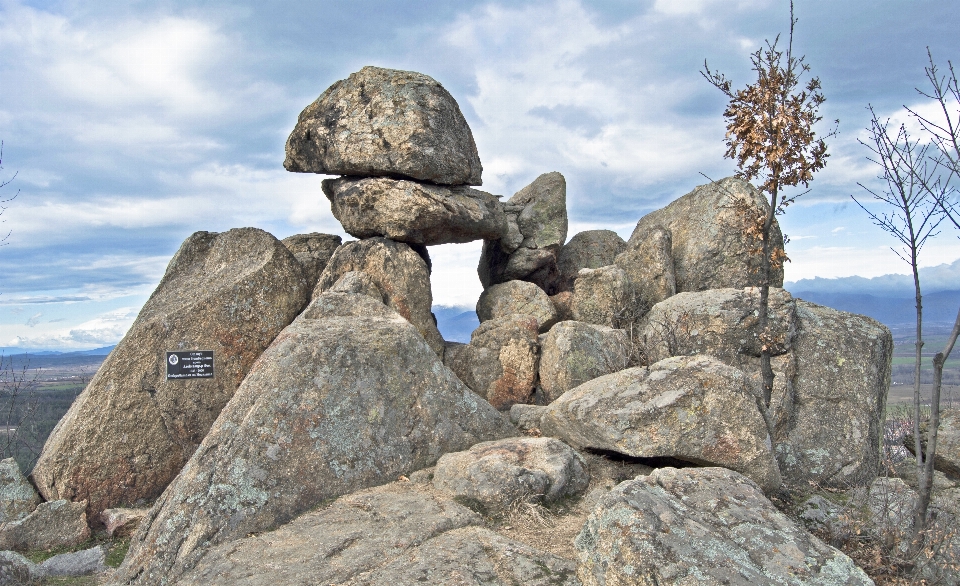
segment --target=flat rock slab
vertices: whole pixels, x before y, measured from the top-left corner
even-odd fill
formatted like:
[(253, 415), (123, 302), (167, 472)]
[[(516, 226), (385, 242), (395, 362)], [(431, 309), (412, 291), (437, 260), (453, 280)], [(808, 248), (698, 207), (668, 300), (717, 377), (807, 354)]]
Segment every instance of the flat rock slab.
[(430, 77), (420, 73), (367, 66), (330, 86), (319, 98), (302, 111), (287, 141), (284, 166), (288, 171), (357, 176), (402, 176), (443, 185), (481, 185), (482, 168), (472, 133), (455, 100), (440, 84)]
[[(45, 500), (89, 500), (88, 515), (91, 523), (98, 523), (101, 510), (156, 499), (188, 460), (255, 361), (279, 333), (305, 306), (310, 296), (301, 266), (280, 240), (257, 228), (241, 228), (222, 233), (196, 232), (185, 241), (171, 261), (159, 285), (139, 313), (137, 319), (48, 438), (31, 476)], [(215, 376), (211, 378), (166, 379), (165, 352), (177, 350), (213, 350)]]
[[(398, 482), (342, 497), (326, 508), (306, 514), (274, 531), (234, 541), (214, 548), (199, 565), (177, 583), (184, 586), (203, 585), (273, 586), (277, 584), (311, 584), (388, 585), (425, 583), (440, 584), (575, 584), (575, 563), (538, 551), (474, 526), (482, 524), (480, 516), (446, 496), (410, 482)], [(551, 582), (544, 578), (559, 575), (567, 578)]]
[(597, 378), (568, 391), (540, 412), (540, 429), (544, 435), (559, 438), (574, 447), (607, 450), (639, 458), (670, 457), (705, 466), (722, 466), (741, 472), (755, 481), (767, 492), (780, 487), (781, 479), (770, 445), (770, 438), (744, 373), (709, 356), (667, 358), (650, 366), (632, 368)]
[(510, 438), (502, 440), (478, 443), (466, 451), (446, 454), (440, 458), (435, 469), (433, 482), (435, 487), (478, 504), (489, 512), (504, 512), (516, 503), (538, 503), (551, 504), (561, 499), (577, 497), (587, 488), (590, 478), (586, 463), (581, 456), (564, 443), (553, 438)]
[(106, 552), (102, 544), (85, 550), (60, 554), (47, 559), (38, 566), (40, 573), (47, 577), (60, 577), (83, 576), (104, 572), (108, 569), (105, 562)]
[(75, 503), (65, 500), (58, 500), (39, 504), (35, 510), (21, 520), (0, 525), (0, 550), (14, 550), (22, 552), (39, 549), (46, 550), (61, 547), (69, 547), (85, 541), (91, 534), (85, 515), (87, 505), (85, 501)]
[(39, 495), (27, 479), (21, 472), (15, 459), (11, 457), (0, 461), (0, 523), (16, 521), (21, 520), (36, 508), (42, 501)]
[(692, 584), (755, 586), (759, 584), (812, 585), (873, 585), (872, 580), (845, 555), (806, 532), (774, 507), (751, 480), (735, 472), (721, 468), (660, 468), (645, 476), (622, 483), (602, 497), (575, 542), (580, 558), (578, 574), (584, 586), (619, 584), (627, 585)]
[(441, 186), (410, 180), (399, 180), (387, 178), (345, 178), (327, 179), (322, 182), (323, 191), (330, 201), (333, 215), (343, 226), (345, 231), (358, 238), (381, 236), (397, 241), (423, 245), (437, 245), (451, 243), (462, 243), (485, 239), (498, 240), (506, 230), (506, 217), (497, 196), (464, 186), (454, 187)]
[(130, 584), (159, 584), (176, 581), (182, 573), (193, 568), (210, 547), (281, 525), (333, 498), (366, 487), (382, 484), (431, 465), (444, 453), (462, 450), (478, 442), (511, 436), (517, 432), (497, 411), (464, 386), (441, 362), (409, 322), (368, 295), (331, 292), (320, 295), (276, 340), (257, 363), (187, 465), (150, 512), (131, 541), (131, 548), (118, 574)]

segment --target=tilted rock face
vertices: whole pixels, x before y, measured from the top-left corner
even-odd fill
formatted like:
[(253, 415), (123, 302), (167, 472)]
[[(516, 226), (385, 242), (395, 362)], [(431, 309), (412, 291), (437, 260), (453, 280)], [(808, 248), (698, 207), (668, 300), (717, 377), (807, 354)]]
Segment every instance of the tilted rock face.
[[(260, 229), (244, 228), (221, 233), (197, 232), (186, 240), (169, 264), (164, 277), (121, 342), (116, 346), (88, 385), (50, 435), (31, 476), (45, 499), (89, 500), (87, 512), (91, 523), (99, 523), (99, 513), (105, 509), (156, 498), (186, 463), (257, 358), (281, 330), (294, 319), (306, 303), (309, 294), (300, 264), (280, 241)], [(165, 350), (213, 350), (215, 375), (212, 379), (165, 379)]]
[(170, 584), (195, 565), (209, 547), (281, 525), (328, 499), (365, 487), (384, 483), (433, 464), (444, 453), (464, 449), (478, 442), (512, 436), (516, 430), (492, 407), (472, 393), (447, 369), (408, 321), (367, 295), (331, 292), (318, 296), (296, 321), (283, 331), (256, 364), (190, 461), (156, 504), (135, 535), (118, 577), (129, 584)]
[(342, 244), (342, 237), (335, 235), (316, 233), (294, 235), (280, 240), (290, 251), (301, 265), (307, 283), (308, 291), (312, 291), (330, 258), (338, 247)]
[(512, 280), (522, 280), (535, 283), (550, 295), (559, 293), (559, 274), (557, 266), (557, 256), (566, 239), (568, 224), (566, 205), (566, 185), (564, 177), (558, 171), (540, 175), (534, 182), (522, 189), (503, 205), (507, 220), (506, 232), (498, 241), (485, 241), (478, 268), (478, 275), (484, 287)]
[(524, 281), (514, 280), (492, 286), (484, 290), (477, 302), (476, 311), (481, 323), (489, 320), (516, 314), (532, 316), (537, 319), (539, 332), (547, 332), (557, 321), (557, 315), (555, 307), (549, 296), (535, 284)]
[(468, 242), (482, 239), (495, 240), (500, 238), (506, 229), (506, 219), (497, 196), (467, 187), (448, 187), (408, 180), (398, 180), (387, 178), (364, 178), (344, 177), (336, 179), (327, 179), (322, 182), (323, 191), (331, 203), (331, 211), (348, 233), (358, 238), (381, 236), (397, 241), (425, 245)]
[(575, 283), (572, 310), (574, 319), (582, 322), (611, 327), (619, 326), (631, 300), (631, 285), (624, 271), (614, 264), (596, 269), (582, 269)]
[(722, 584), (748, 586), (763, 584), (818, 585), (866, 585), (874, 583), (850, 558), (806, 532), (774, 507), (751, 480), (735, 472), (721, 468), (659, 468), (650, 474), (620, 484), (601, 499), (575, 542), (580, 558), (578, 576), (584, 586), (683, 584)]
[(366, 273), (383, 293), (385, 297), (384, 302), (416, 327), (423, 337), (438, 355), (442, 356), (444, 343), (431, 312), (432, 300), (429, 268), (421, 256), (408, 245), (385, 238), (377, 237), (344, 244), (335, 253), (328, 263), (314, 290), (314, 297), (330, 288), (347, 272), (357, 271)]
[(642, 317), (650, 307), (674, 295), (677, 291), (672, 252), (672, 235), (669, 229), (654, 225), (639, 242), (635, 241), (629, 249), (617, 255), (613, 263), (625, 272), (635, 295), (632, 304), (637, 305), (631, 314), (634, 319)]
[(24, 518), (40, 504), (42, 500), (28, 480), (23, 475), (13, 457), (0, 460), (0, 523), (16, 521)]
[(777, 430), (777, 457), (787, 483), (805, 486), (812, 480), (823, 486), (844, 487), (868, 483), (877, 475), (880, 459), (880, 446), (886, 399), (889, 387), (893, 346), (890, 330), (873, 319), (797, 300), (797, 333), (793, 343), (797, 373), (793, 383), (795, 398), (790, 419)]
[[(935, 469), (943, 471), (951, 475), (960, 477), (960, 409), (943, 409), (940, 413), (940, 422), (938, 429), (936, 451), (934, 458)], [(921, 447), (926, 457), (929, 420), (921, 423)], [(904, 439), (903, 445), (915, 455), (915, 439), (913, 433), (909, 433)]]
[(456, 101), (440, 84), (428, 76), (418, 73), (367, 66), (330, 86), (320, 97), (301, 112), (297, 123), (287, 141), (284, 166), (288, 171), (357, 176), (402, 176), (443, 185), (481, 185), (482, 168), (473, 137)]
[(483, 322), (472, 334), (470, 344), (457, 347), (443, 360), (462, 382), (499, 410), (509, 409), (513, 404), (528, 402), (535, 390), (539, 365), (539, 348), (536, 317), (524, 315), (508, 315)]
[(670, 457), (701, 465), (728, 467), (750, 477), (767, 492), (780, 487), (781, 478), (770, 447), (770, 438), (744, 373), (709, 356), (668, 358), (650, 366), (632, 368), (597, 378), (568, 391), (540, 412), (540, 429), (544, 435), (558, 438), (575, 447), (609, 450), (640, 458)]
[(578, 233), (562, 246), (558, 255), (557, 265), (560, 276), (560, 281), (558, 287), (560, 291), (571, 291), (580, 269), (587, 268), (593, 269), (613, 264), (616, 257), (626, 249), (626, 243), (617, 233), (610, 230), (591, 230)]
[[(667, 228), (671, 231), (676, 291), (683, 292), (725, 288), (740, 288), (760, 285), (760, 272), (761, 254), (753, 251), (762, 243), (751, 241), (743, 229), (748, 225), (746, 216), (739, 211), (735, 201), (742, 200), (751, 214), (765, 213), (769, 207), (759, 192), (747, 182), (731, 177), (715, 183), (700, 186), (661, 209), (644, 216), (638, 223), (628, 242), (628, 249), (638, 249), (648, 237), (657, 237), (658, 228)], [(782, 250), (782, 234), (775, 218), (771, 233), (772, 242), (778, 250)], [(771, 276), (770, 287), (782, 287), (783, 272), (781, 265)]]
[(92, 535), (86, 519), (87, 502), (83, 501), (76, 503), (62, 499), (39, 504), (35, 510), (21, 520), (0, 525), (0, 550), (11, 550), (24, 551), (41, 549), (46, 550), (62, 547), (69, 547), (84, 541)]
[(561, 499), (579, 496), (586, 489), (590, 479), (586, 463), (581, 456), (564, 443), (553, 438), (511, 438), (476, 444), (466, 451), (445, 454), (438, 462), (434, 474), (433, 482), (435, 487), (477, 503), (489, 512), (507, 511), (516, 502), (551, 504)]
[(567, 391), (595, 378), (625, 369), (629, 364), (629, 341), (625, 331), (576, 321), (566, 321), (557, 324), (547, 333), (541, 344), (541, 355), (539, 373), (540, 384), (547, 402), (554, 401)]

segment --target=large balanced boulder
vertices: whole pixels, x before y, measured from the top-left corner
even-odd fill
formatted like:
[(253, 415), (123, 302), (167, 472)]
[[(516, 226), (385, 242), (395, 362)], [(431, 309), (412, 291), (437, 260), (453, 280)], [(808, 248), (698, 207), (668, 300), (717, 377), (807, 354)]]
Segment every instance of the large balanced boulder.
[(561, 439), (573, 447), (611, 451), (637, 458), (671, 458), (699, 465), (727, 467), (747, 475), (766, 491), (773, 491), (781, 485), (781, 478), (771, 448), (771, 439), (744, 373), (709, 356), (668, 358), (648, 367), (635, 367), (597, 378), (568, 391), (548, 406), (538, 409), (539, 428), (544, 435)]
[(209, 547), (281, 525), (334, 497), (391, 480), (435, 463), (442, 454), (465, 449), (478, 442), (511, 436), (516, 430), (494, 409), (464, 386), (442, 363), (413, 326), (394, 311), (368, 295), (332, 292), (320, 294), (262, 355), (194, 455), (155, 505), (136, 533), (119, 575), (132, 584), (172, 583), (201, 558)]
[(284, 166), (288, 171), (357, 176), (402, 176), (443, 185), (481, 185), (482, 168), (472, 133), (454, 98), (434, 79), (419, 73), (367, 66), (330, 86), (318, 99), (303, 110), (287, 142)]
[(793, 344), (796, 367), (790, 416), (777, 429), (776, 453), (786, 482), (807, 487), (811, 481), (830, 487), (845, 487), (867, 484), (875, 477), (879, 468), (885, 406), (890, 379), (893, 344), (889, 329), (874, 319), (796, 300), (797, 326)]
[(422, 245), (434, 245), (500, 238), (506, 229), (506, 219), (499, 201), (494, 195), (464, 186), (453, 187), (441, 186), (410, 180), (400, 180), (379, 177), (375, 178), (343, 177), (323, 180), (322, 189), (330, 201), (333, 215), (340, 221), (346, 232), (358, 238), (382, 236), (398, 241)]
[(515, 315), (528, 315), (537, 319), (539, 331), (545, 332), (556, 323), (558, 317), (555, 306), (550, 297), (535, 284), (524, 281), (514, 280), (491, 286), (483, 291), (478, 300), (476, 308), (477, 315), (481, 323), (493, 319)]
[(22, 474), (16, 461), (13, 457), (0, 460), (0, 523), (17, 521), (25, 517), (43, 501), (34, 488)]
[(576, 321), (564, 321), (553, 326), (541, 341), (541, 355), (539, 371), (540, 383), (546, 403), (554, 401), (567, 391), (595, 378), (627, 368), (630, 364), (630, 342), (625, 331)]
[(610, 230), (590, 230), (575, 234), (560, 250), (557, 260), (557, 266), (560, 277), (558, 287), (560, 291), (571, 291), (580, 269), (587, 268), (593, 269), (613, 264), (616, 257), (626, 249), (626, 243), (617, 233)]
[(628, 317), (634, 320), (641, 318), (652, 306), (676, 294), (677, 290), (672, 249), (672, 235), (669, 229), (655, 226), (648, 230), (642, 240), (636, 241), (626, 250), (616, 256), (613, 263), (624, 271), (632, 287), (633, 294), (631, 311)]
[(550, 295), (559, 292), (559, 274), (557, 266), (557, 256), (566, 239), (568, 224), (566, 205), (566, 183), (563, 175), (557, 172), (541, 174), (535, 181), (518, 192), (503, 204), (507, 222), (505, 233), (499, 240), (485, 240), (477, 273), (484, 287), (512, 280), (523, 280), (535, 283)]
[(518, 503), (552, 504), (565, 498), (576, 498), (587, 488), (590, 478), (586, 463), (581, 456), (563, 442), (553, 438), (511, 438), (502, 440), (478, 443), (466, 451), (446, 454), (440, 458), (434, 472), (433, 482), (435, 487), (452, 493), (463, 502), (476, 503), (480, 509), (489, 512), (505, 512)]
[(342, 244), (341, 236), (320, 233), (296, 234), (286, 238), (281, 241), (295, 257), (302, 267), (309, 291), (313, 290), (328, 261), (338, 247)]
[(412, 324), (438, 355), (442, 356), (444, 342), (432, 314), (432, 296), (429, 267), (423, 258), (409, 245), (384, 238), (376, 237), (344, 244), (334, 253), (320, 277), (314, 292), (314, 297), (329, 289), (348, 272), (362, 272), (368, 275), (384, 295), (384, 302)]
[(850, 558), (805, 531), (777, 509), (751, 480), (733, 471), (720, 468), (660, 468), (648, 475), (624, 482), (602, 497), (575, 542), (580, 558), (578, 576), (584, 586), (624, 585), (694, 584), (750, 586), (769, 584), (832, 586), (870, 585), (872, 581)]
[[(45, 500), (88, 500), (87, 515), (97, 524), (101, 510), (156, 498), (185, 464), (261, 353), (306, 304), (309, 294), (300, 264), (283, 244), (267, 232), (253, 228), (241, 228), (222, 233), (197, 232), (186, 240), (171, 261), (163, 278), (129, 330), (49, 436), (31, 476)], [(166, 379), (165, 351), (212, 350), (214, 354), (213, 378)]]
[[(661, 238), (660, 232), (664, 227), (671, 232), (676, 291), (683, 292), (725, 288), (738, 288), (761, 285), (760, 268), (762, 257), (757, 248), (763, 243), (752, 235), (756, 216), (767, 213), (769, 206), (760, 193), (746, 181), (732, 177), (700, 186), (666, 206), (641, 218), (628, 241), (628, 250), (639, 249), (647, 238)], [(775, 249), (782, 252), (782, 234), (775, 218), (771, 231), (771, 240)], [(771, 275), (769, 286), (781, 287), (783, 280), (782, 264), (775, 267)]]

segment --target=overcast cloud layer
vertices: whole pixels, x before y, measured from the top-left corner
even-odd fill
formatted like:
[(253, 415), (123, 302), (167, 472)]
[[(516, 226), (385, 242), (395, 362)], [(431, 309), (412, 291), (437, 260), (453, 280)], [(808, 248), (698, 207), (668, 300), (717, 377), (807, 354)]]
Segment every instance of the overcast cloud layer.
[[(181, 242), (192, 232), (255, 225), (280, 236), (313, 231), (343, 234), (319, 188), (321, 177), (283, 171), (283, 146), (300, 110), (332, 83), (369, 64), (424, 72), (441, 82), (458, 101), (474, 133), (484, 168), (484, 190), (508, 196), (543, 172), (557, 170), (567, 177), (571, 235), (584, 229), (610, 228), (627, 237), (639, 218), (707, 180), (733, 174), (733, 163), (723, 159), (723, 96), (699, 76), (705, 58), (741, 86), (750, 81), (748, 54), (788, 27), (788, 2), (759, 0), (463, 2), (394, 1), (230, 3), (202, 2), (0, 2), (0, 137), (4, 142), (2, 178), (17, 177), (0, 195), (21, 192), (2, 216), (12, 233), (0, 254), (0, 344), (77, 348), (115, 343), (127, 328)], [(822, 115), (841, 121), (827, 169), (780, 222), (791, 238), (787, 279), (902, 273), (908, 269), (888, 249), (895, 244), (848, 199), (876, 174), (856, 140), (869, 120), (864, 106), (871, 102), (880, 114), (899, 117), (902, 104), (925, 108), (913, 87), (922, 85), (927, 45), (941, 64), (960, 58), (956, 7), (944, 2), (884, 0), (837, 2), (798, 0), (795, 45), (821, 79), (827, 100)], [(480, 245), (473, 243), (433, 248), (435, 302), (447, 305), (473, 305), (481, 289), (475, 271)], [(946, 232), (924, 249), (924, 265), (948, 263), (960, 257), (960, 240)]]

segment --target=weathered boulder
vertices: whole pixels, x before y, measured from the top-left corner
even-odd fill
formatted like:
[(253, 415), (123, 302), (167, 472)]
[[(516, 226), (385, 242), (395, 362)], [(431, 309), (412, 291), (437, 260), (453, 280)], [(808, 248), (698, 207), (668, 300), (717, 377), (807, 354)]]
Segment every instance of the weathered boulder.
[(654, 305), (674, 295), (677, 291), (672, 252), (672, 236), (670, 230), (659, 226), (653, 226), (647, 232), (642, 240), (633, 242), (632, 246), (617, 256), (613, 262), (625, 272), (633, 290), (634, 297), (631, 301), (634, 306), (630, 316), (634, 320), (640, 318)]
[(288, 171), (357, 176), (402, 176), (443, 185), (481, 185), (482, 168), (472, 133), (454, 98), (434, 79), (419, 73), (367, 66), (330, 86), (318, 99), (303, 110), (287, 142), (284, 166)]
[(134, 536), (119, 576), (132, 585), (173, 583), (215, 545), (283, 524), (333, 497), (391, 480), (432, 464), (444, 453), (465, 449), (475, 443), (514, 435), (515, 429), (494, 409), (469, 390), (447, 370), (409, 321), (367, 295), (331, 292), (319, 295), (301, 315), (281, 333), (256, 364), (189, 462), (155, 505)]
[(528, 402), (535, 390), (539, 363), (539, 348), (536, 318), (524, 315), (508, 315), (483, 322), (472, 334), (470, 344), (453, 348), (451, 356), (445, 357), (444, 362), (457, 376), (461, 381), (495, 407), (502, 410), (508, 409), (514, 404)]
[(112, 537), (126, 537), (132, 535), (136, 530), (141, 522), (149, 513), (149, 509), (143, 508), (138, 509), (126, 508), (105, 509), (101, 514), (100, 518), (105, 528), (108, 535)]
[(9, 551), (0, 551), (0, 584), (14, 586), (18, 586), (31, 584), (44, 578), (39, 572), (36, 564), (17, 552)]
[(106, 551), (101, 544), (85, 550), (64, 553), (51, 557), (39, 564), (38, 571), (46, 577), (64, 577), (85, 576), (107, 571), (106, 558)]
[(564, 321), (552, 327), (541, 344), (539, 375), (540, 384), (547, 402), (552, 402), (568, 390), (595, 378), (628, 368), (630, 358), (630, 343), (625, 331), (576, 321)]
[(562, 499), (579, 496), (586, 488), (591, 478), (584, 459), (563, 442), (552, 438), (511, 438), (476, 444), (466, 451), (446, 454), (439, 459), (434, 474), (433, 483), (436, 488), (453, 493), (457, 497), (479, 505), (482, 510), (495, 513), (505, 511), (518, 502), (551, 504)]
[[(271, 235), (256, 228), (241, 228), (222, 233), (197, 232), (187, 239), (170, 262), (165, 275), (123, 339), (109, 355), (90, 382), (49, 436), (31, 476), (45, 500), (88, 500), (89, 521), (97, 523), (101, 510), (157, 497), (188, 460), (255, 361), (276, 336), (305, 307), (309, 294), (300, 264), (283, 244)], [(166, 379), (164, 352), (176, 350), (213, 350), (215, 374), (214, 378)]]
[(437, 354), (442, 356), (444, 342), (432, 314), (432, 297), (429, 268), (423, 258), (411, 246), (385, 238), (377, 237), (344, 244), (334, 253), (320, 277), (314, 292), (314, 297), (330, 288), (347, 272), (356, 271), (366, 273), (384, 295), (384, 302), (416, 327), (420, 334)]
[(752, 586), (759, 584), (824, 585), (873, 584), (869, 578), (850, 558), (806, 532), (773, 506), (751, 480), (733, 471), (720, 468), (660, 468), (648, 475), (624, 482), (602, 497), (575, 542), (580, 558), (578, 576), (584, 586), (619, 584), (644, 585), (667, 584), (722, 584)]
[[(941, 409), (940, 414), (940, 419), (937, 436), (936, 453), (934, 457), (934, 466), (936, 470), (942, 471), (954, 477), (960, 477), (960, 409)], [(929, 427), (929, 420), (921, 422), (921, 448), (926, 456), (927, 435)], [(915, 455), (916, 447), (913, 433), (909, 433), (904, 439), (903, 445)]]
[(39, 504), (35, 510), (21, 520), (6, 523), (0, 526), (0, 550), (10, 550), (25, 551), (37, 549), (49, 549), (72, 546), (87, 539), (91, 533), (86, 518), (87, 501), (75, 503), (65, 500), (58, 500)]
[(573, 293), (570, 291), (564, 291), (551, 296), (550, 297), (556, 312), (558, 321), (566, 321), (573, 320)]
[(867, 484), (876, 476), (879, 466), (886, 398), (889, 389), (893, 344), (889, 329), (873, 319), (797, 300), (796, 305), (797, 326), (793, 344), (796, 366), (790, 415), (777, 429), (776, 454), (786, 482), (799, 486), (807, 486), (810, 481), (829, 487), (845, 487)]
[(342, 497), (326, 508), (306, 514), (274, 531), (247, 537), (215, 547), (200, 563), (177, 583), (184, 586), (201, 585), (273, 586), (277, 584), (341, 584), (350, 586), (412, 584), (418, 583), (480, 585), (493, 584), (574, 585), (576, 564), (509, 540), (477, 526), (483, 522), (480, 516), (449, 498), (412, 482), (398, 482)]
[(28, 480), (23, 476), (15, 459), (11, 457), (0, 461), (0, 523), (22, 520), (43, 501)]
[(399, 180), (388, 178), (368, 178), (343, 177), (336, 179), (327, 179), (322, 182), (323, 190), (331, 204), (332, 213), (348, 233), (358, 238), (382, 236), (398, 241), (423, 245), (436, 245), (450, 243), (461, 243), (484, 239), (495, 240), (502, 236), (506, 228), (506, 218), (497, 197), (488, 193), (463, 186), (453, 187), (440, 186), (411, 180)]
[(528, 315), (537, 319), (539, 332), (545, 332), (557, 322), (557, 315), (555, 307), (551, 299), (543, 290), (533, 283), (517, 280), (512, 280), (492, 286), (484, 290), (477, 302), (476, 310), (478, 318), (482, 322), (511, 315)]
[(580, 269), (587, 268), (593, 269), (613, 264), (617, 256), (626, 250), (626, 243), (617, 233), (610, 230), (591, 230), (578, 233), (562, 246), (558, 254), (557, 265), (560, 277), (558, 287), (560, 291), (572, 291), (574, 282), (578, 276)]
[(575, 283), (572, 307), (574, 320), (609, 327), (619, 327), (632, 300), (632, 288), (624, 271), (614, 264), (596, 269), (582, 269)]
[(539, 428), (545, 436), (556, 437), (576, 448), (608, 450), (639, 458), (669, 457), (704, 466), (723, 466), (745, 474), (768, 492), (780, 487), (781, 479), (770, 445), (771, 440), (744, 373), (709, 356), (667, 358), (650, 366), (631, 368), (594, 379), (568, 391), (541, 411)]
[(342, 237), (335, 235), (316, 233), (294, 235), (280, 240), (295, 257), (302, 267), (308, 290), (313, 290), (328, 261), (335, 251), (342, 243)]
[[(769, 207), (760, 193), (746, 181), (732, 177), (700, 186), (663, 208), (641, 217), (628, 242), (628, 250), (638, 249), (648, 237), (661, 238), (660, 229), (665, 228), (671, 232), (676, 291), (683, 292), (725, 288), (740, 288), (760, 285), (761, 254), (757, 251), (761, 244), (747, 229), (758, 214), (765, 214)], [(782, 235), (775, 218), (770, 236), (777, 250), (782, 251)], [(783, 265), (776, 267), (771, 276), (770, 286), (783, 287)]]
[(566, 238), (568, 226), (566, 207), (566, 185), (564, 177), (558, 171), (540, 175), (534, 182), (520, 190), (503, 205), (507, 221), (506, 231), (500, 240), (485, 240), (477, 273), (484, 288), (511, 280), (522, 280), (535, 283), (550, 295), (559, 292), (559, 272), (557, 266), (557, 256)]

